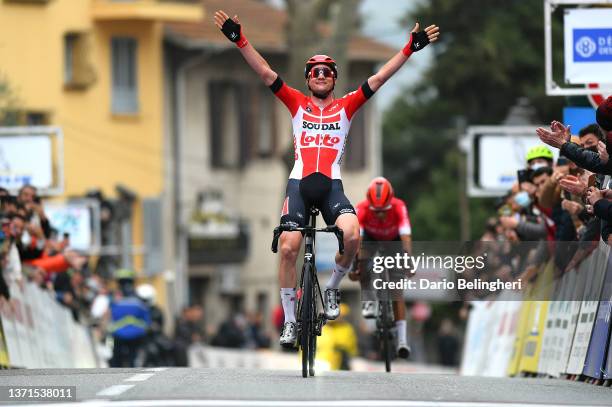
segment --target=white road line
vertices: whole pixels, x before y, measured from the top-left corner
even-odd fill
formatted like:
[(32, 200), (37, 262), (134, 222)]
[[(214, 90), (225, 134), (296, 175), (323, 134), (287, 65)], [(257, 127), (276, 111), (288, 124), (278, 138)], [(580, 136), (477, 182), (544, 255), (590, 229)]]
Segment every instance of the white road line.
[(168, 367), (154, 367), (156, 368), (151, 368), (145, 369), (142, 371), (149, 372), (160, 372), (165, 371), (169, 369)]
[(124, 380), (124, 381), (129, 382), (140, 382), (145, 381), (154, 376), (156, 374), (152, 373), (140, 373), (132, 376)]
[[(388, 400), (345, 400), (341, 401), (335, 400), (298, 401), (234, 400), (139, 400), (127, 401), (89, 400), (84, 402), (54, 403), (52, 407), (74, 407), (79, 405), (91, 407), (208, 407), (283, 407), (289, 405), (297, 407), (423, 407), (597, 407), (594, 405), (519, 403), (487, 402), (416, 401)], [(23, 407), (31, 407), (25, 405)]]
[(107, 388), (100, 391), (100, 392), (96, 393), (97, 396), (116, 396), (121, 394), (135, 386), (136, 385), (114, 385)]

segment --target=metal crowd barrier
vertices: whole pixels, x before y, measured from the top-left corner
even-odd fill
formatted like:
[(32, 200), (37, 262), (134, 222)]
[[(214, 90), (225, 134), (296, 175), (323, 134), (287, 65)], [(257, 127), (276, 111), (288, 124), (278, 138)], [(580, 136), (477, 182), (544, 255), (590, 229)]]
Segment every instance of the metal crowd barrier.
[(555, 279), (553, 260), (540, 267), (537, 280), (521, 292), (503, 292), (496, 298), (486, 301), (475, 301), (469, 316), (460, 374), (498, 377), (522, 375), (534, 375), (554, 377), (565, 375), (576, 375), (599, 380), (612, 380), (612, 345), (611, 338), (612, 302), (612, 263), (609, 246), (601, 241), (599, 247), (576, 268)]
[(11, 297), (10, 301), (0, 301), (0, 366), (7, 368), (94, 368), (99, 366), (90, 330), (85, 326), (74, 321), (71, 312), (57, 302), (50, 292), (41, 289), (32, 283), (19, 284), (13, 283), (10, 287)]

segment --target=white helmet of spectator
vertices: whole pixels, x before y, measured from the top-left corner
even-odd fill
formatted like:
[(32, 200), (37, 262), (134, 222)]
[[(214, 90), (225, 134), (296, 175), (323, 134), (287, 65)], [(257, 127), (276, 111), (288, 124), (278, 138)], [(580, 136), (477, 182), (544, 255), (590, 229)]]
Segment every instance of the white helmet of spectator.
[(136, 292), (137, 296), (143, 300), (150, 304), (154, 304), (155, 303), (156, 295), (156, 291), (154, 287), (150, 284), (142, 284), (138, 286), (137, 285)]

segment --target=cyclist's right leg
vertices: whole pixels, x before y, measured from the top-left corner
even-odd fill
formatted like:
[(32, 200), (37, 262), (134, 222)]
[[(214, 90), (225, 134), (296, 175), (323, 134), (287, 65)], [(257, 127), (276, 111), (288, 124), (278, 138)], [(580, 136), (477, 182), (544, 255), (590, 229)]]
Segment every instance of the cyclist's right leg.
[[(301, 245), (302, 237), (300, 232), (283, 232), (280, 238), (280, 254), (279, 281), (281, 289), (281, 298), (285, 315), (285, 321), (295, 322), (294, 306), (295, 304), (295, 289), (297, 281), (296, 264)], [(286, 294), (290, 292), (287, 290), (292, 290), (293, 296), (290, 301), (286, 301)]]
[(300, 232), (283, 232), (280, 238), (280, 257), (279, 280), (281, 300), (284, 313), (284, 321), (283, 328), (280, 339), (281, 346), (293, 346), (297, 338), (296, 320), (295, 315), (296, 293), (296, 283), (297, 279), (296, 266), (297, 257), (301, 246), (302, 237)]
[[(281, 346), (293, 346), (297, 337), (297, 331), (295, 314), (296, 294), (296, 285), (297, 279), (296, 264), (302, 241), (302, 236), (300, 232), (283, 232), (280, 237), (280, 252), (279, 281), (281, 300), (284, 313), (284, 322), (280, 340)], [(290, 179), (287, 186), (286, 197), (283, 206), (281, 217), (281, 224), (289, 223), (298, 226), (304, 226), (307, 217), (305, 211), (305, 205), (299, 192), (299, 181)]]

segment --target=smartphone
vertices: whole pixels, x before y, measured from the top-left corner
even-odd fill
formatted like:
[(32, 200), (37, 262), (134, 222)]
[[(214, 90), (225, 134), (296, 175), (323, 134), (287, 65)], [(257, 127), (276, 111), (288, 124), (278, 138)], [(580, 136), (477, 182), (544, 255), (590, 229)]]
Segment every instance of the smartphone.
[(571, 200), (571, 194), (567, 191), (563, 190), (562, 193), (562, 198), (567, 200)]
[(569, 165), (569, 160), (565, 157), (559, 157), (557, 160), (557, 166), (562, 166)]
[(522, 169), (517, 171), (517, 177), (519, 184), (525, 182), (530, 182), (531, 178), (532, 170), (530, 169)]
[(591, 174), (588, 179), (588, 187), (591, 187), (596, 185), (596, 174)]

